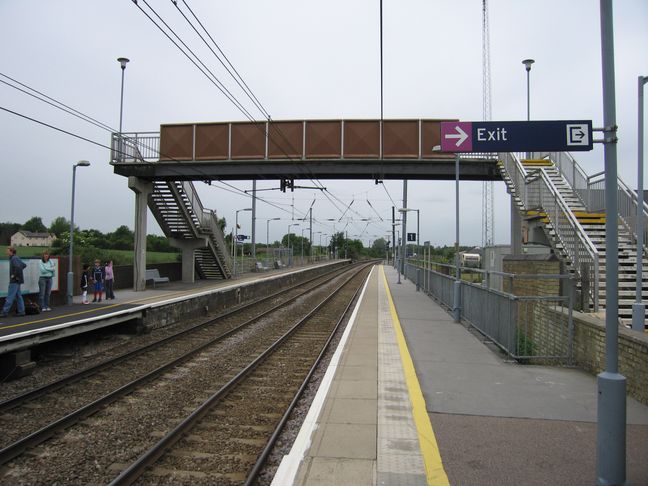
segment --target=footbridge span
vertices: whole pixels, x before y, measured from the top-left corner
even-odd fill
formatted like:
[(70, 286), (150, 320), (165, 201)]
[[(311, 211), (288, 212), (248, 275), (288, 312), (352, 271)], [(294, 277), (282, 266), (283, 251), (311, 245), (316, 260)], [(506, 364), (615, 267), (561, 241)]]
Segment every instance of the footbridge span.
[[(136, 193), (136, 239), (141, 239), (139, 248), (145, 247), (147, 205), (167, 236), (183, 250), (183, 280), (192, 281), (196, 271), (202, 278), (230, 278), (232, 265), (214, 211), (203, 208), (192, 181), (227, 180), (279, 180), (284, 188), (291, 188), (296, 180), (321, 179), (391, 179), (452, 180), (455, 176), (455, 154), (441, 152), (440, 123), (445, 120), (296, 120), (288, 121), (164, 124), (158, 132), (113, 134), (111, 160), (115, 173), (129, 178), (129, 185)], [(603, 194), (605, 174), (588, 175), (567, 152), (538, 152), (520, 156), (510, 153), (460, 154), (460, 179), (480, 181), (504, 180), (511, 197), (513, 219), (525, 221), (511, 226), (545, 242), (564, 263), (566, 268), (574, 275), (583, 310), (599, 311), (605, 304), (605, 245), (604, 222), (607, 217)], [(618, 186), (620, 239), (619, 316), (622, 321), (630, 321), (637, 267), (636, 250), (637, 236), (633, 230), (637, 203), (643, 206), (644, 228), (648, 228), (648, 206), (620, 179)], [(144, 289), (145, 253), (136, 252), (135, 289)], [(648, 275), (642, 276), (642, 296), (648, 296)], [(524, 235), (512, 233), (512, 241), (521, 241)], [(644, 245), (644, 260), (648, 253)]]

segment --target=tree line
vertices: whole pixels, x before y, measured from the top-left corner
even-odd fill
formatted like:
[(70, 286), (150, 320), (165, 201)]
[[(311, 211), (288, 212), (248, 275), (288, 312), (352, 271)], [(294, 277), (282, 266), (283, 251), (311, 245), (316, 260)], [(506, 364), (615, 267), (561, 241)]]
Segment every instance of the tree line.
[[(83, 261), (98, 258), (103, 260), (112, 259), (119, 265), (126, 257), (110, 253), (109, 250), (134, 250), (134, 233), (125, 225), (119, 226), (115, 231), (104, 233), (95, 229), (81, 229), (75, 225), (74, 238), (75, 253), (80, 255)], [(54, 235), (55, 239), (51, 246), (51, 253), (55, 255), (67, 255), (70, 239), (70, 222), (64, 217), (58, 217), (54, 219), (48, 228), (43, 222), (41, 217), (33, 216), (23, 224), (11, 222), (0, 223), (0, 245), (10, 245), (11, 236), (20, 230), (38, 233), (49, 233)], [(171, 247), (166, 236), (147, 235), (147, 251), (178, 253), (177, 249)]]

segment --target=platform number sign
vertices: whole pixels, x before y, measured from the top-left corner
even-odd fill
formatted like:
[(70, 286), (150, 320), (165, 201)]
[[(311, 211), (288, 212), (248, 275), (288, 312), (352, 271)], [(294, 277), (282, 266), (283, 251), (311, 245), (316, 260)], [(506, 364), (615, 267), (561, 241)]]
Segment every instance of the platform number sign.
[(407, 233), (407, 241), (410, 242), (415, 242), (416, 240), (416, 233)]

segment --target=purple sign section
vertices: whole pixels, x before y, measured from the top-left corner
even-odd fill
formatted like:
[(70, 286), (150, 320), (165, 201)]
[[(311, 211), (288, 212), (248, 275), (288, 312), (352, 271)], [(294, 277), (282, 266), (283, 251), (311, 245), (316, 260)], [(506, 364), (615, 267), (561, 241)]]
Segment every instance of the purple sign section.
[(471, 152), (473, 149), (472, 122), (441, 122), (440, 126), (441, 138), (441, 151), (446, 152)]

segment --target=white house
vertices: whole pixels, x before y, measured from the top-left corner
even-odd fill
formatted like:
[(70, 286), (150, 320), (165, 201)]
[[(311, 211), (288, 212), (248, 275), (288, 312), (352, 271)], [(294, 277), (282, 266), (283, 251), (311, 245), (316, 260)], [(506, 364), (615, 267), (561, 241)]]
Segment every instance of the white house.
[(51, 245), (55, 238), (54, 235), (47, 233), (40, 233), (21, 230), (11, 236), (10, 242), (12, 246), (18, 247), (23, 246), (36, 246), (47, 247)]

